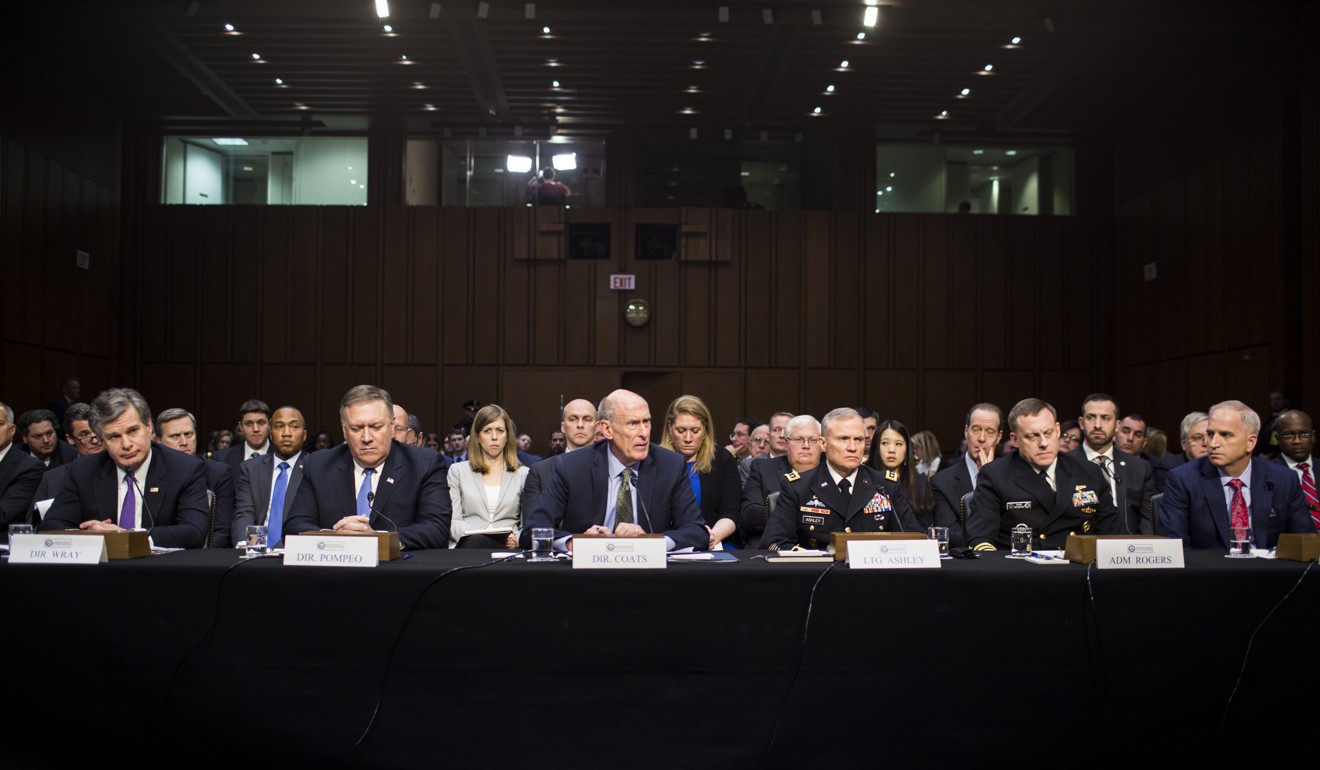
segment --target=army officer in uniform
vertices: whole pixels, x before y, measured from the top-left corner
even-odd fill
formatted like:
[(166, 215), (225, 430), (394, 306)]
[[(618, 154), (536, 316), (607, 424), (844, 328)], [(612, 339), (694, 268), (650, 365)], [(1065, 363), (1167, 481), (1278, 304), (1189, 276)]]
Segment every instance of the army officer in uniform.
[(783, 483), (779, 502), (769, 517), (760, 547), (771, 550), (790, 549), (796, 546), (815, 549), (828, 547), (831, 532), (921, 531), (897, 480), (886, 479), (884, 473), (862, 465), (862, 459), (867, 449), (865, 424), (858, 412), (849, 407), (830, 411), (821, 422), (825, 461), (796, 480)]
[(1122, 528), (1109, 486), (1099, 466), (1070, 454), (1059, 454), (1060, 429), (1055, 408), (1040, 399), (1030, 398), (1019, 402), (1010, 412), (1008, 422), (1016, 451), (981, 468), (966, 524), (967, 546), (979, 551), (1010, 547), (1010, 531), (1019, 523), (1032, 528), (1034, 549), (1062, 549), (1069, 534), (1119, 534)]

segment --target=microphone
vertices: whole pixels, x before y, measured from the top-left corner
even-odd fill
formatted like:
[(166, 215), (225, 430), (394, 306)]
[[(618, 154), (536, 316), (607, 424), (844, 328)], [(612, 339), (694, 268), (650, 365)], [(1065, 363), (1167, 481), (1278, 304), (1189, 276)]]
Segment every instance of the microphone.
[(367, 499), (369, 507), (369, 513), (368, 518), (370, 518), (370, 514), (373, 513), (393, 526), (393, 531), (398, 532), (398, 527), (396, 523), (377, 509), (374, 508), (374, 501), (375, 495), (374, 491), (368, 491)]
[(655, 534), (655, 529), (650, 520), (649, 513), (644, 500), (640, 492), (636, 475), (634, 474), (630, 480), (633, 487), (637, 492), (637, 499), (642, 509), (643, 514), (647, 522), (647, 529), (648, 533)]

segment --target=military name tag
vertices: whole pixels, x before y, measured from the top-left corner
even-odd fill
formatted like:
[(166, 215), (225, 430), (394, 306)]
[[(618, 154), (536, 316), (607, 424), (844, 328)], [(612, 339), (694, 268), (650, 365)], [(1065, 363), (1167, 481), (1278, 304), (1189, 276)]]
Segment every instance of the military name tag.
[(1150, 539), (1101, 538), (1096, 540), (1096, 566), (1100, 569), (1161, 569), (1184, 568), (1183, 540), (1179, 539), (1160, 538)]
[(847, 548), (847, 561), (850, 569), (894, 569), (941, 568), (937, 542), (933, 540), (859, 540), (849, 540)]
[(572, 563), (573, 569), (663, 569), (667, 566), (665, 537), (661, 536), (641, 537), (574, 537), (573, 542)]
[(13, 536), (10, 540), (10, 564), (28, 563), (35, 564), (96, 564), (108, 562), (108, 555), (104, 537), (99, 535), (86, 535), (64, 536), (38, 533)]
[(1029, 501), (1011, 501), (1006, 503), (1006, 510), (1019, 510), (1030, 509), (1033, 504)]
[(377, 538), (368, 537), (305, 534), (287, 536), (284, 541), (283, 565), (290, 566), (375, 567), (379, 564), (379, 547)]

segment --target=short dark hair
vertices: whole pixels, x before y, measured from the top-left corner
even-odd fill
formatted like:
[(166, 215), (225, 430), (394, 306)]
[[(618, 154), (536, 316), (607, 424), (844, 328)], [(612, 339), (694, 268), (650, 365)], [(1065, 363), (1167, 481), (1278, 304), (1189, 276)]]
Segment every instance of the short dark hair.
[(855, 409), (863, 419), (872, 418), (879, 419), (879, 414), (873, 409), (867, 406), (859, 406)]
[(350, 406), (371, 401), (383, 401), (385, 405), (387, 414), (392, 417), (393, 403), (389, 393), (378, 386), (362, 384), (349, 389), (342, 398), (339, 407), (339, 415), (342, 423), (345, 418), (345, 411)]
[(92, 414), (92, 407), (88, 404), (79, 402), (70, 405), (65, 412), (63, 430), (67, 437), (73, 438), (72, 429), (72, 423), (76, 421), (85, 421), (90, 423)]
[(265, 415), (268, 420), (272, 417), (272, 412), (269, 406), (263, 401), (256, 399), (250, 399), (241, 404), (239, 415), (239, 421), (241, 424), (243, 416), (249, 413), (261, 413)]
[(973, 405), (967, 412), (965, 419), (965, 426), (970, 426), (971, 417), (975, 411), (988, 411), (993, 412), (997, 415), (1001, 432), (1004, 424), (1004, 415), (1002, 409), (995, 404), (987, 402), (982, 402)]
[(1079, 413), (1081, 415), (1085, 415), (1086, 407), (1089, 403), (1106, 401), (1114, 403), (1116, 416), (1121, 410), (1117, 401), (1114, 397), (1106, 393), (1098, 392), (1089, 395), (1083, 399)]
[(419, 418), (414, 414), (409, 414), (407, 421), (408, 427), (415, 433), (422, 436), (422, 425)]
[(1041, 399), (1032, 397), (1019, 401), (1009, 412), (1008, 420), (1011, 432), (1016, 432), (1017, 422), (1021, 417), (1035, 415), (1044, 410), (1048, 410), (1057, 423), (1057, 410), (1050, 404)]
[(163, 425), (167, 423), (180, 419), (187, 418), (192, 421), (193, 431), (197, 431), (197, 422), (195, 416), (183, 408), (176, 408), (165, 409), (158, 415), (154, 427), (157, 438), (163, 436)]
[(50, 421), (52, 429), (58, 429), (59, 422), (54, 413), (47, 409), (39, 408), (26, 411), (19, 416), (17, 421), (16, 426), (20, 435), (26, 436), (28, 429), (34, 424), (44, 421)]

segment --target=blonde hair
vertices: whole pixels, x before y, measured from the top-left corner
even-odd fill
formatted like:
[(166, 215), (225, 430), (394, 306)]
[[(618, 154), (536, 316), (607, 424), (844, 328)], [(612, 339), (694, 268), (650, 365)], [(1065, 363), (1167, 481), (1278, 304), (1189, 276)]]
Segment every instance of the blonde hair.
[(694, 470), (699, 473), (707, 473), (711, 469), (715, 448), (712, 432), (713, 418), (706, 404), (698, 397), (691, 395), (683, 395), (672, 401), (667, 410), (660, 445), (667, 449), (674, 450), (670, 430), (679, 415), (684, 414), (694, 417), (702, 423), (703, 431), (701, 442), (694, 457)]
[(509, 414), (500, 406), (492, 404), (481, 408), (474, 417), (470, 438), (476, 439), (477, 451), (473, 453), (471, 442), (468, 449), (468, 460), (473, 470), (484, 474), (490, 467), (484, 451), (480, 448), (479, 434), (486, 427), (498, 421), (502, 421), (506, 432), (506, 440), (503, 449), (503, 460), (507, 470), (516, 471), (521, 467), (517, 454), (516, 428)]

